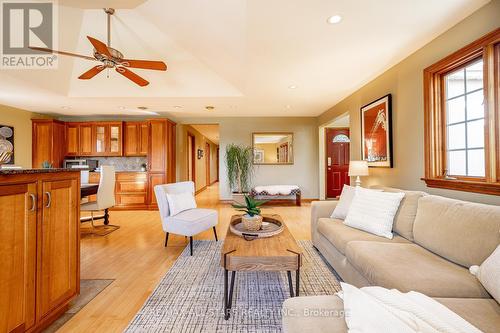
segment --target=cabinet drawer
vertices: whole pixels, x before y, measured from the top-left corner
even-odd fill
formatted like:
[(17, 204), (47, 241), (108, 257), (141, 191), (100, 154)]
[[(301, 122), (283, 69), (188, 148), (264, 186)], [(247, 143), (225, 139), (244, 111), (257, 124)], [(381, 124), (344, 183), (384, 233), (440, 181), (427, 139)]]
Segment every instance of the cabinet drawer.
[(145, 172), (117, 172), (116, 175), (116, 180), (119, 181), (142, 181), (146, 182), (147, 176)]
[(116, 195), (116, 199), (117, 205), (124, 205), (122, 206), (129, 205), (142, 205), (146, 204), (146, 193), (139, 193), (137, 194), (118, 194)]
[(116, 191), (117, 193), (130, 192), (147, 192), (147, 188), (146, 183), (145, 181), (119, 181), (117, 182)]

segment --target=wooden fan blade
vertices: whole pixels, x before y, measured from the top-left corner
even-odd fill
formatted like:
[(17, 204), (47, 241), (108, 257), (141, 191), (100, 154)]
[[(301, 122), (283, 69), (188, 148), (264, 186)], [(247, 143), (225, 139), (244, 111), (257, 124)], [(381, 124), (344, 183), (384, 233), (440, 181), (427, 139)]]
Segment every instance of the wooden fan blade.
[(133, 68), (147, 69), (154, 70), (166, 71), (167, 70), (167, 66), (164, 62), (160, 61), (141, 60), (127, 59), (123, 59), (121, 63), (121, 65), (126, 67)]
[(59, 54), (64, 55), (70, 56), (77, 57), (89, 60), (96, 60), (94, 57), (86, 56), (63, 51), (59, 51), (46, 48), (34, 47), (29, 47), (30, 49), (44, 52), (51, 53)]
[(133, 72), (129, 70), (124, 67), (116, 67), (115, 70), (122, 75), (134, 82), (140, 86), (145, 86), (149, 84), (149, 82)]
[(106, 44), (92, 37), (88, 36), (87, 37), (97, 51), (97, 52), (106, 56), (110, 58), (112, 57), (110, 53)]
[(105, 69), (105, 66), (101, 65), (97, 65), (81, 75), (77, 78), (84, 80), (87, 80), (92, 78), (98, 74), (103, 70)]

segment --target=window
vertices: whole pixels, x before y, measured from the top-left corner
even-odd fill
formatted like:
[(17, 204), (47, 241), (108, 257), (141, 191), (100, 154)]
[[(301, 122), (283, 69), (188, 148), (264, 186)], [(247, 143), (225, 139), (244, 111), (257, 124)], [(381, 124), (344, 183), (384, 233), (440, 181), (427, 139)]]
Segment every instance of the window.
[(350, 141), (349, 137), (347, 135), (343, 134), (339, 134), (335, 136), (332, 141), (334, 143), (349, 143)]
[(446, 174), (453, 176), (462, 176), (485, 177), (484, 123), (483, 63), (482, 57), (444, 76), (445, 91), (446, 127), (446, 149), (447, 153), (446, 166)]
[(499, 119), (498, 113), (499, 105), (500, 29), (497, 29), (424, 70), (425, 141), (425, 179), (427, 186), (500, 195), (500, 165), (498, 153)]

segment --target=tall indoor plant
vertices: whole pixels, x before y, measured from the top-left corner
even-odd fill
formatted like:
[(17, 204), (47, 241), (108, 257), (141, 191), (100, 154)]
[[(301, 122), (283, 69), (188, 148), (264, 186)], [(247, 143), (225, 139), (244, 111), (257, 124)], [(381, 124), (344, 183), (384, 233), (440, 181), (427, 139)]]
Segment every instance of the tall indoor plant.
[(230, 187), (233, 194), (233, 200), (240, 203), (244, 203), (244, 194), (250, 190), (251, 180), (253, 173), (253, 147), (234, 144), (229, 144), (226, 148), (226, 159), (227, 173)]

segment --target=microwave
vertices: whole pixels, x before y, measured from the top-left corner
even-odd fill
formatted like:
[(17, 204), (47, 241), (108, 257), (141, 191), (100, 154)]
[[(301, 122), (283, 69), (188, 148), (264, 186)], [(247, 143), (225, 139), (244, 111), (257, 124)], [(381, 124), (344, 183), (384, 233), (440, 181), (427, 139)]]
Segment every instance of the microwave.
[(98, 168), (98, 160), (88, 159), (68, 159), (64, 160), (64, 168), (68, 168), (81, 169), (86, 170), (93, 171)]

